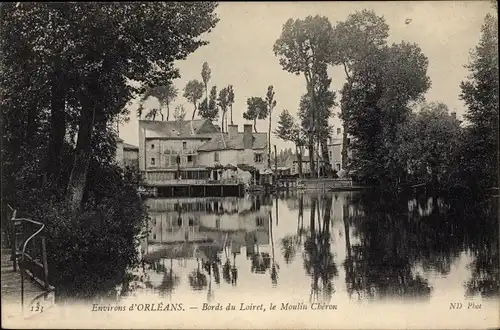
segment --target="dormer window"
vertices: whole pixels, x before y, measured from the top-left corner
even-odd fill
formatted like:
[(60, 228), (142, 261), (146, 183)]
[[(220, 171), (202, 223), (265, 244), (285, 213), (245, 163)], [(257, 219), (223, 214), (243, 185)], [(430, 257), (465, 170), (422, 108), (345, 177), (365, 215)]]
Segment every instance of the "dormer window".
[(188, 149), (187, 148), (187, 142), (183, 141), (182, 144), (183, 151), (184, 150)]
[(340, 135), (341, 133), (341, 128), (337, 128), (337, 135)]

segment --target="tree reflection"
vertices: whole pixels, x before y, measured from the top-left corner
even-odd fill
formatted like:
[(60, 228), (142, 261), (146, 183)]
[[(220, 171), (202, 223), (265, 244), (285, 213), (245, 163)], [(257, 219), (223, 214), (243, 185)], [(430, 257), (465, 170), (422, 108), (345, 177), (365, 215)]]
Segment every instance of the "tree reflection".
[(198, 264), (198, 267), (189, 273), (188, 278), (191, 289), (199, 291), (202, 290), (207, 287), (207, 276), (203, 273), (202, 272), (200, 268), (200, 260), (197, 260)]
[(298, 235), (285, 235), (281, 240), (281, 251), (285, 261), (285, 263), (290, 264), (294, 259), (300, 246)]
[(164, 267), (164, 263), (162, 266), (163, 266), (163, 272), (164, 274), (161, 282), (158, 288), (159, 292), (162, 297), (171, 296), (175, 288), (179, 285), (180, 281), (180, 277), (176, 274), (173, 271), (173, 261), (174, 260), (170, 259), (170, 267), (168, 270)]
[[(346, 280), (349, 296), (355, 293), (360, 297), (375, 298), (404, 298), (429, 297), (431, 289), (427, 281), (418, 274), (414, 274), (413, 267), (417, 253), (413, 243), (418, 240), (413, 222), (407, 218), (407, 200), (371, 194), (367, 195), (361, 194), (349, 201), (362, 211), (348, 219), (344, 219), (347, 255), (344, 265), (346, 273)], [(360, 243), (350, 245), (349, 222), (353, 224), (355, 230), (353, 234), (359, 238)], [(349, 217), (348, 213), (344, 211), (344, 217)]]
[(471, 274), (471, 279), (465, 283), (466, 292), (466, 296), (497, 297), (500, 293), (499, 248), (499, 235), (498, 212), (499, 202), (498, 198), (485, 197), (483, 200), (468, 204), (474, 206), (467, 209), (465, 213), (467, 228), (466, 228), (470, 242), (469, 250), (474, 257), (474, 261), (470, 264)]
[(286, 264), (292, 263), (297, 253), (301, 246), (302, 242), (302, 237), (305, 233), (303, 226), (303, 222), (304, 198), (303, 194), (298, 195), (298, 203), (297, 230), (295, 235), (287, 235), (283, 237), (280, 241), (281, 251), (284, 258)]
[[(274, 238), (273, 227), (272, 222), (272, 214), (273, 213), (269, 212), (269, 228), (271, 245), (272, 257), (271, 255), (272, 260), (272, 264), (270, 272), (270, 276), (273, 286), (276, 286), (278, 282), (278, 274), (279, 266), (276, 261), (275, 257)], [(277, 213), (277, 217), (278, 219), (278, 215)]]
[[(331, 195), (326, 195), (319, 200), (316, 196), (311, 197), (310, 230), (304, 241), (304, 248), (303, 255), (305, 272), (312, 278), (310, 301), (316, 301), (329, 302), (334, 292), (333, 278), (338, 275), (338, 271), (333, 259), (333, 255), (330, 246), (330, 224), (332, 201)], [(320, 220), (320, 201), (323, 202), (323, 218)], [(317, 229), (316, 226), (316, 219), (317, 217)]]

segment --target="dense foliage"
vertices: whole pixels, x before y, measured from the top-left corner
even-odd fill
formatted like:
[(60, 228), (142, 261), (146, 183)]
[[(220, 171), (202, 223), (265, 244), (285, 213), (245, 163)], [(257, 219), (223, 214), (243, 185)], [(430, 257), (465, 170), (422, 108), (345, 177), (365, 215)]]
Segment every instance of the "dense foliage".
[(465, 131), (467, 143), (463, 148), (462, 159), (467, 177), (473, 182), (479, 183), (482, 188), (498, 187), (499, 146), (498, 142), (499, 122), (499, 113), (498, 38), (498, 17), (488, 14), (485, 18), (479, 43), (473, 51), (470, 62), (468, 66), (470, 74), (467, 80), (461, 83), (462, 92), (460, 96), (467, 106), (465, 117), (469, 124)]
[[(116, 121), (129, 115), (124, 107), (133, 97), (149, 90), (149, 95), (171, 97), (153, 86), (167, 86), (180, 74), (173, 64), (207, 43), (198, 37), (214, 27), (217, 22), (214, 2), (192, 3), (18, 3), (2, 3), (0, 9), (0, 46), (3, 51), (0, 64), (0, 101), (2, 112), (2, 201), (48, 224), (50, 256), (56, 286), (64, 287), (70, 284), (76, 289), (83, 289), (83, 283), (91, 279), (96, 286), (106, 287), (106, 280), (113, 281), (117, 272), (124, 271), (124, 267), (132, 264), (136, 257), (134, 241), (139, 233), (144, 215), (141, 202), (136, 192), (137, 182), (114, 166), (116, 143)], [(134, 87), (130, 80), (139, 82), (139, 87)], [(107, 261), (115, 263), (116, 269), (110, 266)]]
[(418, 45), (406, 42), (388, 44), (389, 27), (384, 18), (371, 10), (361, 10), (348, 16), (346, 20), (332, 26), (326, 17), (310, 16), (303, 19), (289, 19), (283, 26), (280, 37), (276, 40), (273, 50), (284, 70), (297, 75), (304, 75), (308, 92), (302, 96), (298, 110), (299, 124), (286, 109), (281, 114), (275, 132), (277, 138), (302, 144), (298, 136), (306, 136), (313, 175), (315, 171), (314, 157), (321, 157), (328, 168), (329, 158), (327, 143), (331, 130), (328, 119), (333, 116), (332, 109), (335, 105), (335, 92), (328, 89), (332, 79), (327, 74), (328, 66), (340, 66), (345, 74), (345, 83), (340, 92), (340, 115), (344, 127), (342, 141), (342, 168), (348, 170), (350, 176), (390, 189), (413, 182), (430, 182), (435, 186), (464, 189), (498, 186), (498, 21), (495, 15), (486, 15), (479, 44), (474, 51), (469, 65), (470, 75), (461, 85), (461, 97), (467, 107), (465, 124), (451, 117), (445, 104), (425, 104), (424, 97), (431, 84), (427, 74), (428, 60)]
[[(315, 127), (321, 127), (322, 125), (318, 123), (318, 118), (324, 118), (317, 113), (320, 111), (317, 89), (328, 88), (329, 83), (325, 84), (327, 77), (327, 65), (336, 63), (334, 48), (332, 41), (333, 29), (327, 17), (317, 15), (315, 16), (308, 16), (304, 19), (289, 19), (283, 26), (281, 34), (273, 46), (273, 50), (284, 70), (297, 75), (303, 75), (306, 82), (307, 92), (309, 103), (308, 111), (309, 123), (316, 123), (303, 128), (307, 130), (308, 144), (310, 159), (310, 165), (311, 173), (316, 173), (315, 166), (314, 137), (319, 135)], [(328, 158), (327, 154), (322, 156)]]
[(202, 101), (199, 107), (199, 114), (201, 118), (206, 119), (207, 119), (213, 122), (217, 120), (219, 115), (219, 112), (217, 104), (217, 87), (213, 85), (210, 91), (210, 95), (207, 103), (207, 99), (206, 98), (203, 102)]

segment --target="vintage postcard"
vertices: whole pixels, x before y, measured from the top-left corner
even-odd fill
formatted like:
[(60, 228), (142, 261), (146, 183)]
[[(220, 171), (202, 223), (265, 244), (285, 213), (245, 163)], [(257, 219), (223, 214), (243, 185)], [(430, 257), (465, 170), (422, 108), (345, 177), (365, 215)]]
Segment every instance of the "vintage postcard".
[(409, 329), (500, 328), (498, 21), (496, 1), (208, 2), (53, 2), (13, 2), (0, 4), (0, 73), (2, 197), (1, 284), (2, 328), (24, 328), (279, 329)]

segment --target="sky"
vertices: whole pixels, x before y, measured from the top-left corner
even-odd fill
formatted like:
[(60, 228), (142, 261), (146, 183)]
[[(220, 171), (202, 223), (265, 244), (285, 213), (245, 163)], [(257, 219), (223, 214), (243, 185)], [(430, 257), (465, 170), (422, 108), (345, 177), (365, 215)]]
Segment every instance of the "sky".
[[(246, 122), (241, 116), (246, 110), (246, 99), (253, 96), (265, 97), (268, 86), (273, 84), (277, 103), (272, 115), (272, 123), (274, 129), (280, 112), (285, 108), (296, 116), (300, 98), (306, 91), (304, 76), (296, 76), (283, 70), (273, 52), (273, 45), (281, 33), (283, 24), (290, 18), (304, 18), (309, 15), (325, 15), (333, 25), (346, 19), (348, 15), (363, 9), (373, 9), (377, 15), (384, 17), (390, 28), (388, 42), (393, 43), (404, 41), (418, 44), (429, 60), (428, 73), (432, 84), (425, 96), (427, 102), (443, 102), (460, 117), (465, 113), (465, 106), (459, 98), (461, 81), (467, 77), (469, 71), (464, 67), (470, 59), (470, 52), (479, 42), (481, 26), (486, 14), (494, 11), (490, 1), (453, 1), (321, 2), (309, 1), (305, 2), (221, 2), (216, 11), (220, 20), (212, 32), (201, 36), (210, 43), (200, 48), (183, 60), (175, 62), (182, 77), (175, 80), (174, 85), (179, 89), (179, 96), (170, 107), (171, 114), (176, 105), (183, 104), (190, 118), (193, 107), (182, 95), (182, 90), (188, 81), (194, 79), (201, 81), (201, 69), (204, 62), (208, 62), (212, 72), (209, 87), (216, 85), (218, 90), (232, 84), (236, 98), (233, 107), (233, 118), (240, 130)], [(119, 136), (127, 142), (138, 146), (138, 120), (136, 116), (137, 100), (133, 100), (128, 107), (131, 112), (130, 121), (120, 125)], [(332, 80), (331, 89), (339, 91), (345, 82), (345, 75), (340, 67), (330, 67), (328, 71)], [(293, 146), (278, 139), (272, 133), (271, 144), (276, 144), (279, 149)], [(258, 121), (256, 130), (267, 132), (268, 121)], [(158, 100), (149, 98), (144, 105), (146, 109), (158, 106)], [(338, 117), (331, 120), (332, 124), (338, 127), (340, 123)], [(411, 19), (410, 24), (405, 24), (405, 19)], [(333, 110), (338, 113), (339, 107)]]

